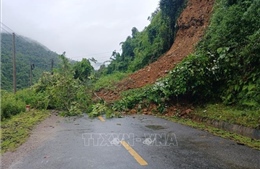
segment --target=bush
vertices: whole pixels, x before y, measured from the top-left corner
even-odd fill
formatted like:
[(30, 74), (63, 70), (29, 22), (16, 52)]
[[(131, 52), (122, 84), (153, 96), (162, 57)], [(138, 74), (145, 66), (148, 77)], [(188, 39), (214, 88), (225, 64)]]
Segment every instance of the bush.
[(26, 88), (28, 89), (18, 90), (15, 96), (16, 98), (25, 102), (26, 104), (31, 106), (31, 108), (40, 109), (47, 109), (48, 104), (49, 100), (45, 93), (40, 92), (36, 92), (33, 88)]
[(39, 81), (33, 88), (35, 92), (35, 100), (34, 104), (39, 107), (39, 106), (46, 107), (53, 109), (57, 109), (63, 111), (63, 116), (69, 116), (82, 114), (88, 107), (91, 103), (91, 91), (85, 86), (82, 83), (79, 79), (74, 79), (72, 75), (70, 74), (65, 75), (60, 73), (55, 73), (52, 75), (46, 72)]
[(26, 103), (23, 101), (19, 99), (17, 99), (13, 93), (1, 92), (1, 120), (3, 120), (7, 118), (9, 118), (13, 115), (15, 115), (21, 112), (24, 112), (26, 108)]
[(107, 75), (99, 78), (94, 84), (94, 90), (97, 91), (104, 88), (109, 89), (113, 88), (113, 87), (116, 83), (117, 82), (121, 80), (128, 75), (125, 73), (119, 72), (117, 72), (110, 75)]
[(162, 79), (158, 80), (155, 84), (148, 88), (143, 92), (136, 92), (134, 91), (130, 94), (125, 96), (114, 105), (119, 109), (129, 109), (140, 103), (144, 99), (155, 103), (161, 105), (169, 100), (178, 100), (183, 98), (187, 101), (205, 103), (210, 102), (221, 101), (226, 104), (233, 104), (245, 108), (259, 109), (260, 101), (260, 62), (259, 58), (260, 46), (259, 31), (260, 22), (259, 18), (260, 12), (260, 0), (254, 0), (250, 1), (244, 0), (235, 1), (230, 5), (224, 0), (219, 0), (216, 4), (214, 13), (211, 19), (210, 25), (204, 38), (196, 48), (196, 52), (187, 57), (170, 72), (168, 76)]
[(259, 29), (260, 23), (258, 16), (260, 13), (260, 1), (255, 0), (249, 1), (243, 0), (237, 1), (232, 4), (227, 4), (225, 0), (220, 0), (217, 4), (215, 11), (211, 19), (211, 23), (204, 38), (198, 45), (195, 53), (189, 56), (174, 68), (166, 78), (157, 82), (151, 90), (159, 96), (168, 99), (184, 97), (191, 101), (198, 101), (203, 102), (221, 100), (226, 104), (234, 104), (245, 107), (258, 108), (260, 104), (260, 81), (258, 77), (260, 76), (259, 57), (260, 45), (259, 37), (260, 33)]
[(92, 110), (89, 114), (89, 117), (94, 118), (92, 117), (96, 117), (100, 115), (105, 114), (108, 109), (108, 107), (103, 104), (99, 103), (98, 103), (94, 105), (92, 105)]

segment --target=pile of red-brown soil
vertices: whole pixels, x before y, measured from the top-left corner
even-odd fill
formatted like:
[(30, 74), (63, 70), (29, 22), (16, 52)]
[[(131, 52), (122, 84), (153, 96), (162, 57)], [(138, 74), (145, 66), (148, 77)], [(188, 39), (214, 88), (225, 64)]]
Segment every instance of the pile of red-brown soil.
[(112, 102), (119, 99), (120, 95), (120, 92), (131, 89), (138, 88), (142, 87), (146, 85), (155, 83), (157, 79), (163, 77), (188, 55), (194, 52), (194, 48), (204, 35), (205, 30), (209, 24), (211, 14), (215, 0), (189, 0), (186, 7), (181, 14), (177, 22), (179, 29), (178, 29), (174, 43), (171, 48), (167, 53), (163, 55), (155, 62), (150, 64), (144, 68), (130, 75), (119, 83), (117, 85), (115, 90), (101, 90), (96, 94), (103, 99), (108, 102)]
[(137, 105), (136, 107), (132, 109), (127, 111), (128, 112), (122, 112), (120, 113), (127, 114), (136, 114), (140, 113), (146, 115), (150, 115), (157, 114), (172, 117), (170, 116), (184, 117), (188, 118), (192, 117), (192, 112), (194, 108), (193, 106), (189, 105), (183, 105), (177, 104), (166, 106), (165, 107), (165, 108), (162, 113), (158, 111), (158, 106), (155, 104), (150, 104), (146, 107), (140, 108), (139, 109)]

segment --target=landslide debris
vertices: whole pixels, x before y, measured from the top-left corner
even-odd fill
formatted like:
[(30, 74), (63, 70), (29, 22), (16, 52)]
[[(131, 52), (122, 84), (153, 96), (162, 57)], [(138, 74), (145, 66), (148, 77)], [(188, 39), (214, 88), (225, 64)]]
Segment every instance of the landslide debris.
[(196, 45), (202, 38), (206, 29), (209, 24), (210, 18), (215, 0), (189, 0), (186, 7), (182, 12), (180, 16), (177, 21), (178, 31), (177, 31), (175, 40), (170, 50), (163, 55), (156, 61), (137, 71), (127, 77), (118, 83), (115, 90), (110, 90), (104, 89), (96, 93), (98, 96), (103, 99), (107, 102), (112, 102), (120, 98), (120, 92), (125, 91), (131, 89), (140, 88), (148, 84), (152, 84), (156, 82), (156, 80), (163, 77), (188, 55), (193, 52)]

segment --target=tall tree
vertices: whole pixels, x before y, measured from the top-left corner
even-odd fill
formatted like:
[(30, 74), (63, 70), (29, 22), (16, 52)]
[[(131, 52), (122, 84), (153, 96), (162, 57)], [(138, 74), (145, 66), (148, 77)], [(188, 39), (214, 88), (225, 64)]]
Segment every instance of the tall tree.
[(83, 58), (81, 62), (79, 62), (75, 63), (74, 68), (74, 78), (77, 79), (77, 78), (82, 81), (87, 81), (89, 77), (94, 70), (92, 66), (91, 65), (90, 61), (85, 58)]

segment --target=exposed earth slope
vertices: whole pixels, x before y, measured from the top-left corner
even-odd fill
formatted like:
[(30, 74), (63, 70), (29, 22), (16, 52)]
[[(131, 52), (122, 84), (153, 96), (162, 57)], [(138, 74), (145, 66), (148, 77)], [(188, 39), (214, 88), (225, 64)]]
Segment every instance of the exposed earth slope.
[(181, 14), (177, 22), (178, 29), (175, 40), (170, 50), (160, 57), (157, 61), (152, 63), (144, 68), (130, 75), (119, 83), (118, 83), (115, 91), (109, 90), (102, 90), (97, 93), (99, 97), (109, 102), (119, 99), (120, 95), (119, 93), (126, 90), (143, 87), (145, 85), (154, 83), (158, 79), (164, 77), (174, 66), (180, 62), (188, 55), (193, 52), (196, 45), (201, 39), (203, 37), (205, 30), (209, 24), (211, 12), (213, 11), (214, 0), (189, 0), (186, 7)]

